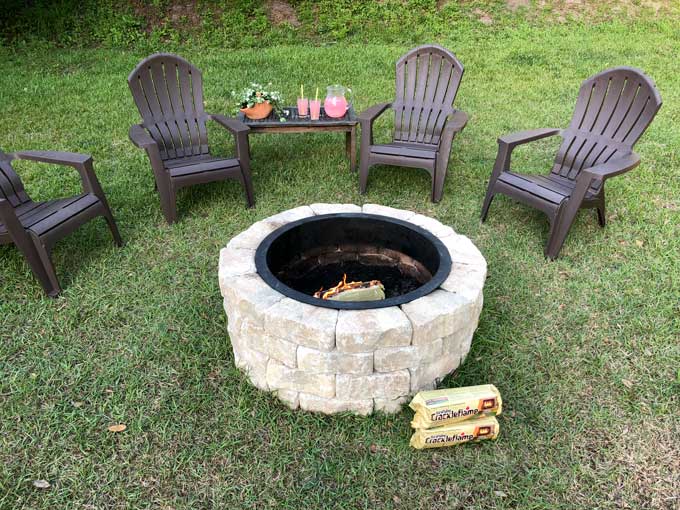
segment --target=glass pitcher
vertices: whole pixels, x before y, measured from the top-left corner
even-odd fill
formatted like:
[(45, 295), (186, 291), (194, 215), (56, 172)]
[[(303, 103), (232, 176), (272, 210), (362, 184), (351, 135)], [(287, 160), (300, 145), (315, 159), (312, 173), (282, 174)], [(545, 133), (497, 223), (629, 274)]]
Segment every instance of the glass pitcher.
[(324, 110), (327, 115), (332, 118), (340, 118), (345, 115), (351, 105), (345, 97), (346, 93), (352, 94), (351, 89), (338, 85), (332, 85), (327, 87), (327, 95), (324, 102)]

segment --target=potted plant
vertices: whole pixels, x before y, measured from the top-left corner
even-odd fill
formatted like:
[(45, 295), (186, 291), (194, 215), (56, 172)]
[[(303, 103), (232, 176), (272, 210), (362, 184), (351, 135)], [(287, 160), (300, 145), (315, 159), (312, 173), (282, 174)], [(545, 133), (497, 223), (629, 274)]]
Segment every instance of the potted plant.
[(280, 107), (281, 97), (280, 92), (272, 90), (269, 88), (273, 84), (269, 83), (265, 86), (257, 83), (251, 83), (250, 86), (245, 88), (239, 92), (231, 92), (237, 104), (239, 109), (247, 118), (255, 120), (266, 118), (273, 110), (282, 118), (283, 113)]

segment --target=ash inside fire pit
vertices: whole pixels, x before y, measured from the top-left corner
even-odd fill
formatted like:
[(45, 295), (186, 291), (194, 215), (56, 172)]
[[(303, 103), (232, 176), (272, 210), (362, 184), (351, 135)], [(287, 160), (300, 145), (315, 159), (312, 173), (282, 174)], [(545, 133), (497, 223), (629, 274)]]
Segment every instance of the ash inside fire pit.
[[(412, 224), (382, 216), (357, 213), (345, 213), (317, 216), (290, 223), (270, 234), (258, 247), (256, 258), (257, 271), (270, 285), (289, 297), (318, 306), (348, 309), (359, 309), (398, 305), (415, 299), (439, 286), (449, 273), (451, 264), (447, 249), (434, 235)], [(314, 298), (314, 294), (322, 288), (329, 289), (342, 281), (345, 274), (348, 281), (380, 281), (384, 287), (386, 300), (361, 302), (344, 302)]]

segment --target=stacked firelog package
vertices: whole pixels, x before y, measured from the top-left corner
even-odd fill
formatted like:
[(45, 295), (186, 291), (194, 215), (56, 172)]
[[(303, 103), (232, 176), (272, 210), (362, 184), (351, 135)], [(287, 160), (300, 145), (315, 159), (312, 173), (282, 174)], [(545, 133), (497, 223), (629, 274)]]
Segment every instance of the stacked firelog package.
[(411, 425), (415, 430), (410, 442), (411, 446), (417, 449), (443, 447), (473, 441), (496, 438), (499, 431), (499, 424), (495, 417), (502, 412), (502, 399), (496, 387), (492, 385), (475, 386), (419, 392), (408, 406), (416, 412)]

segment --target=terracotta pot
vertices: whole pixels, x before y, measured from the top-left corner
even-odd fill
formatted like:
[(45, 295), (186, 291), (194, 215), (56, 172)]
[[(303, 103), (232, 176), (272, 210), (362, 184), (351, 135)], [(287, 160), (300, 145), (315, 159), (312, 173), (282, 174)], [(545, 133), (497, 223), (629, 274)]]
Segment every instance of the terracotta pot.
[(266, 118), (270, 114), (272, 110), (272, 106), (268, 101), (263, 103), (256, 103), (253, 107), (249, 108), (241, 108), (240, 111), (244, 113), (246, 117), (253, 120), (257, 120)]

